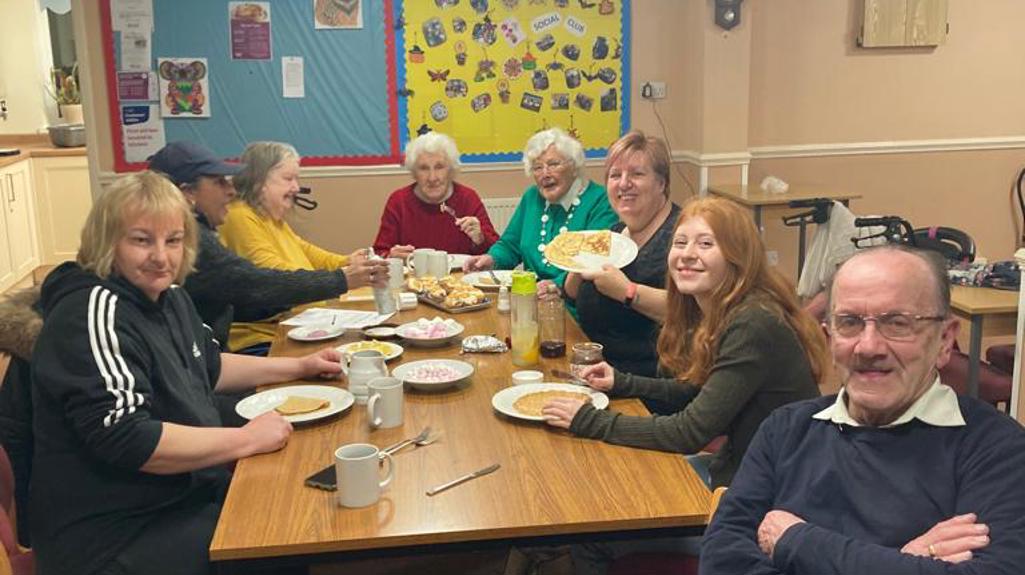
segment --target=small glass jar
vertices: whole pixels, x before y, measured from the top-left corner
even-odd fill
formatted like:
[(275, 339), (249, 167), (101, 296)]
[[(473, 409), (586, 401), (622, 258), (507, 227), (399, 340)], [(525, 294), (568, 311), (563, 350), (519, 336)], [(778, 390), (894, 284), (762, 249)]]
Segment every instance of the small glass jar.
[(540, 353), (542, 357), (551, 358), (563, 357), (566, 353), (565, 328), (565, 314), (563, 301), (558, 297), (538, 300), (538, 318), (540, 325)]
[(570, 370), (573, 375), (580, 376), (580, 371), (588, 366), (600, 363), (603, 359), (603, 345), (595, 342), (581, 342), (573, 345), (570, 361)]

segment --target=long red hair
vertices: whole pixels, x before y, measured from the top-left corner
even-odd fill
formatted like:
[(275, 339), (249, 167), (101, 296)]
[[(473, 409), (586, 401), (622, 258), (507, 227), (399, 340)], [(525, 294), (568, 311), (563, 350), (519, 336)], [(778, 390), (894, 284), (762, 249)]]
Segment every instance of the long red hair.
[(672, 269), (667, 269), (666, 281), (668, 306), (667, 317), (659, 336), (657, 346), (660, 364), (678, 379), (701, 386), (708, 377), (718, 351), (718, 340), (733, 314), (748, 297), (755, 297), (793, 329), (805, 351), (814, 377), (819, 381), (828, 367), (827, 345), (822, 331), (811, 315), (800, 306), (792, 284), (780, 273), (768, 265), (761, 237), (747, 209), (728, 199), (713, 197), (693, 199), (685, 205), (676, 224), (676, 228), (691, 218), (701, 217), (711, 229), (727, 265), (726, 275), (708, 299), (714, 305), (703, 314), (694, 296), (678, 292), (672, 278)]

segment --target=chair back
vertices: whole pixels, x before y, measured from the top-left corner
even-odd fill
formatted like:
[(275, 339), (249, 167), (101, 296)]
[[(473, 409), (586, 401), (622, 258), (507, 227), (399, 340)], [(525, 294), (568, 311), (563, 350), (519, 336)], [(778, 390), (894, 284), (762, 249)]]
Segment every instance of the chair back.
[(975, 241), (964, 231), (953, 228), (938, 226), (925, 228), (916, 228), (913, 233), (914, 245), (919, 248), (932, 250), (940, 253), (949, 261), (955, 263), (970, 263), (974, 261), (976, 253)]

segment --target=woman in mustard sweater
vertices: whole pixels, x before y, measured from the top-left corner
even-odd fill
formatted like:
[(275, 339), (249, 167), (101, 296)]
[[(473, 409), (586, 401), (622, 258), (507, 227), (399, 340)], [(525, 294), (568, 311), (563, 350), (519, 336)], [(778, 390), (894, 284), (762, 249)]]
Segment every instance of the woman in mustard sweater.
[[(387, 281), (387, 268), (384, 262), (367, 262), (365, 250), (358, 250), (349, 255), (338, 254), (316, 246), (297, 235), (285, 220), (285, 216), (294, 206), (299, 189), (299, 154), (292, 145), (276, 142), (256, 142), (247, 146), (241, 157), (245, 168), (232, 179), (240, 199), (229, 205), (227, 216), (219, 231), (222, 242), (231, 250), (261, 267), (283, 270), (332, 270), (352, 266), (361, 267), (372, 266), (369, 277), (372, 285), (382, 288)], [(229, 349), (242, 350), (268, 343), (273, 339), (276, 323), (233, 323), (229, 339)], [(245, 320), (244, 309), (235, 315)]]

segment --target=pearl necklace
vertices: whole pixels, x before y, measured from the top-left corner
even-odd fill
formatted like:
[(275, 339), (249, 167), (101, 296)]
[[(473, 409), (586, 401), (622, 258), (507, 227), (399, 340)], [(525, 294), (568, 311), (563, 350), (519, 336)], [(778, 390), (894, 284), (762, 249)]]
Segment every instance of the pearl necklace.
[[(540, 219), (541, 224), (538, 251), (542, 253), (542, 263), (545, 265), (550, 265), (547, 259), (543, 256), (546, 245), (547, 235), (546, 226), (550, 219), (549, 210), (553, 204), (548, 201)], [(568, 231), (568, 226), (574, 215), (575, 210), (581, 203), (580, 195), (585, 187), (580, 185), (576, 195), (572, 201), (570, 207), (567, 211), (567, 218), (565, 224), (559, 228), (559, 234)], [(571, 188), (571, 191), (578, 187), (578, 183), (583, 183), (578, 179)]]

